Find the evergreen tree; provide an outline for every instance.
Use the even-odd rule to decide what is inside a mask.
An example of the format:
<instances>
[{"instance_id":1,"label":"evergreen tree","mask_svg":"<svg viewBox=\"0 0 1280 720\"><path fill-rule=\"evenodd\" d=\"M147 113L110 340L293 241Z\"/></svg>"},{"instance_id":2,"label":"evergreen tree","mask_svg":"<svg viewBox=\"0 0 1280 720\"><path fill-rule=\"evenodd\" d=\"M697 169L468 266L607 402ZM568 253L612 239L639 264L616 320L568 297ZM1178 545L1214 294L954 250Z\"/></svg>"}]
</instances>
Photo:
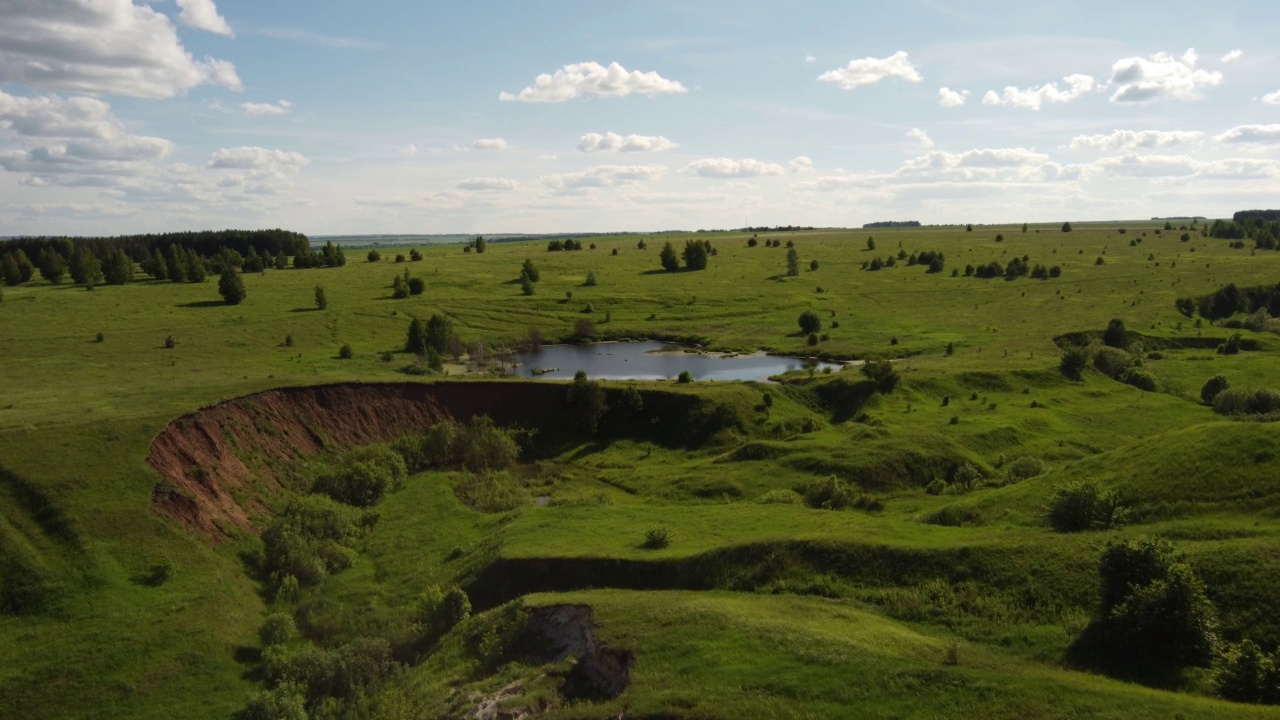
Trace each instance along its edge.
<instances>
[{"instance_id":1,"label":"evergreen tree","mask_svg":"<svg viewBox=\"0 0 1280 720\"><path fill-rule=\"evenodd\" d=\"M381 257L380 252L376 249L370 249L367 255L367 261L372 263L380 261Z\"/></svg>"},{"instance_id":2,"label":"evergreen tree","mask_svg":"<svg viewBox=\"0 0 1280 720\"><path fill-rule=\"evenodd\" d=\"M474 241L474 249L477 254L483 254L486 249L486 243L485 239L481 236L477 236Z\"/></svg>"},{"instance_id":3,"label":"evergreen tree","mask_svg":"<svg viewBox=\"0 0 1280 720\"><path fill-rule=\"evenodd\" d=\"M426 324L426 343L429 348L441 354L446 352L450 341L454 336L454 330L451 320L439 314L433 314Z\"/></svg>"},{"instance_id":4,"label":"evergreen tree","mask_svg":"<svg viewBox=\"0 0 1280 720\"><path fill-rule=\"evenodd\" d=\"M184 268L185 275L188 282L197 283L205 282L207 277L207 272L203 260L194 249L189 249L186 253Z\"/></svg>"},{"instance_id":5,"label":"evergreen tree","mask_svg":"<svg viewBox=\"0 0 1280 720\"><path fill-rule=\"evenodd\" d=\"M16 259L12 253L6 253L0 260L0 278L6 285L15 286L21 284L21 271L17 263Z\"/></svg>"},{"instance_id":6,"label":"evergreen tree","mask_svg":"<svg viewBox=\"0 0 1280 720\"><path fill-rule=\"evenodd\" d=\"M392 297L395 299L403 299L408 297L408 287L406 281L402 276L396 275L393 281L392 290Z\"/></svg>"},{"instance_id":7,"label":"evergreen tree","mask_svg":"<svg viewBox=\"0 0 1280 720\"><path fill-rule=\"evenodd\" d=\"M686 268L690 270L702 270L706 269L708 263L709 249L709 244L704 241L692 240L687 240L683 253Z\"/></svg>"},{"instance_id":8,"label":"evergreen tree","mask_svg":"<svg viewBox=\"0 0 1280 720\"><path fill-rule=\"evenodd\" d=\"M793 247L788 250L786 259L787 263L787 276L799 276L799 266L800 260L798 252Z\"/></svg>"},{"instance_id":9,"label":"evergreen tree","mask_svg":"<svg viewBox=\"0 0 1280 720\"><path fill-rule=\"evenodd\" d=\"M405 351L416 354L422 354L426 352L427 348L426 331L424 325L420 319L414 318L410 324L408 331L405 348Z\"/></svg>"},{"instance_id":10,"label":"evergreen tree","mask_svg":"<svg viewBox=\"0 0 1280 720\"><path fill-rule=\"evenodd\" d=\"M533 283L528 276L521 275L520 282L522 293L527 296L530 296L534 294L535 290Z\"/></svg>"},{"instance_id":11,"label":"evergreen tree","mask_svg":"<svg viewBox=\"0 0 1280 720\"><path fill-rule=\"evenodd\" d=\"M318 310L325 310L327 307L327 298L325 290L322 286L316 285L314 289L314 301Z\"/></svg>"},{"instance_id":12,"label":"evergreen tree","mask_svg":"<svg viewBox=\"0 0 1280 720\"><path fill-rule=\"evenodd\" d=\"M666 242L660 253L660 262L662 266L666 271L671 272L678 270L679 266L679 260L673 246L670 242Z\"/></svg>"},{"instance_id":13,"label":"evergreen tree","mask_svg":"<svg viewBox=\"0 0 1280 720\"><path fill-rule=\"evenodd\" d=\"M63 256L51 247L45 247L39 257L39 267L42 277L47 281L53 284L59 284L67 271L67 264Z\"/></svg>"},{"instance_id":14,"label":"evergreen tree","mask_svg":"<svg viewBox=\"0 0 1280 720\"><path fill-rule=\"evenodd\" d=\"M133 260L122 250L117 249L109 252L102 268L106 283L112 285L122 285L132 280L134 269Z\"/></svg>"},{"instance_id":15,"label":"evergreen tree","mask_svg":"<svg viewBox=\"0 0 1280 720\"><path fill-rule=\"evenodd\" d=\"M88 289L92 290L102 278L101 262L91 253L80 247L72 260L70 269L72 277L76 284L84 285Z\"/></svg>"},{"instance_id":16,"label":"evergreen tree","mask_svg":"<svg viewBox=\"0 0 1280 720\"><path fill-rule=\"evenodd\" d=\"M259 273L263 271L265 266L262 258L258 253L255 247L250 246L242 267L244 272L248 272Z\"/></svg>"},{"instance_id":17,"label":"evergreen tree","mask_svg":"<svg viewBox=\"0 0 1280 720\"><path fill-rule=\"evenodd\" d=\"M1061 231L1065 233L1072 232L1072 227L1069 221L1064 223L1062 226Z\"/></svg>"},{"instance_id":18,"label":"evergreen tree","mask_svg":"<svg viewBox=\"0 0 1280 720\"><path fill-rule=\"evenodd\" d=\"M14 259L18 268L20 283L26 283L32 278L35 272L35 267L24 251L20 247L13 252Z\"/></svg>"},{"instance_id":19,"label":"evergreen tree","mask_svg":"<svg viewBox=\"0 0 1280 720\"><path fill-rule=\"evenodd\" d=\"M246 296L246 290L240 273L228 263L223 268L219 281L219 293L228 305L239 305Z\"/></svg>"},{"instance_id":20,"label":"evergreen tree","mask_svg":"<svg viewBox=\"0 0 1280 720\"><path fill-rule=\"evenodd\" d=\"M530 258L526 258L522 266L521 277L528 279L528 282L535 283L540 281L540 273L539 271Z\"/></svg>"},{"instance_id":21,"label":"evergreen tree","mask_svg":"<svg viewBox=\"0 0 1280 720\"><path fill-rule=\"evenodd\" d=\"M275 270L284 270L288 268L289 260L287 255L282 250L275 256L274 263Z\"/></svg>"},{"instance_id":22,"label":"evergreen tree","mask_svg":"<svg viewBox=\"0 0 1280 720\"><path fill-rule=\"evenodd\" d=\"M180 248L176 245L169 245L166 252L165 261L168 280L177 283L186 281L186 268L182 258L179 254Z\"/></svg>"}]
</instances>

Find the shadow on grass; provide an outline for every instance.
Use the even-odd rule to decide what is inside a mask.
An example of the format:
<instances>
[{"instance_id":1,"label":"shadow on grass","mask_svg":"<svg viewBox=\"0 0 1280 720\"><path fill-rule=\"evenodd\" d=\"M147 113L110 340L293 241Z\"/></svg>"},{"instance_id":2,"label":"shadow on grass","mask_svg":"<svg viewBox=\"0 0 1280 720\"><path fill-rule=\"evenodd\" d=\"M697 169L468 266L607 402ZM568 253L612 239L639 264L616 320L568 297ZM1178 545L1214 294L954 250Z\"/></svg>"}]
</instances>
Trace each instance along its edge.
<instances>
[{"instance_id":1,"label":"shadow on grass","mask_svg":"<svg viewBox=\"0 0 1280 720\"><path fill-rule=\"evenodd\" d=\"M301 307L299 308L295 308L289 311L295 313L318 312L320 308L310 307Z\"/></svg>"},{"instance_id":2,"label":"shadow on grass","mask_svg":"<svg viewBox=\"0 0 1280 720\"><path fill-rule=\"evenodd\" d=\"M220 300L208 300L206 301L197 301L179 304L175 307L186 308L205 308L226 306L227 302Z\"/></svg>"}]
</instances>

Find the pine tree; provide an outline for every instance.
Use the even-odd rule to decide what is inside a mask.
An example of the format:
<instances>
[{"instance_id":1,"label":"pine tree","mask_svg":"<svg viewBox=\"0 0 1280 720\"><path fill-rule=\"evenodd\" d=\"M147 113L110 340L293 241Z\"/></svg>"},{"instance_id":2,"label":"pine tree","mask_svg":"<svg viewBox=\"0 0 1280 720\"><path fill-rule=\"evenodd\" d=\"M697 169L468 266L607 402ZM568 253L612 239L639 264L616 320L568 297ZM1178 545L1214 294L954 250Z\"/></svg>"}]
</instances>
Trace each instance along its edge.
<instances>
[{"instance_id":1,"label":"pine tree","mask_svg":"<svg viewBox=\"0 0 1280 720\"><path fill-rule=\"evenodd\" d=\"M233 266L225 265L219 280L219 292L228 305L238 305L246 298L246 290L241 275Z\"/></svg>"},{"instance_id":2,"label":"pine tree","mask_svg":"<svg viewBox=\"0 0 1280 720\"><path fill-rule=\"evenodd\" d=\"M678 270L679 266L679 260L673 246L670 242L666 242L660 253L660 262L662 266L666 271L671 272Z\"/></svg>"},{"instance_id":3,"label":"pine tree","mask_svg":"<svg viewBox=\"0 0 1280 720\"><path fill-rule=\"evenodd\" d=\"M403 299L407 297L409 293L406 281L402 276L396 275L393 281L392 290L393 288L392 297L396 299Z\"/></svg>"},{"instance_id":4,"label":"pine tree","mask_svg":"<svg viewBox=\"0 0 1280 720\"><path fill-rule=\"evenodd\" d=\"M188 249L185 254L184 271L187 282L198 283L206 282L207 272L203 260L194 249Z\"/></svg>"},{"instance_id":5,"label":"pine tree","mask_svg":"<svg viewBox=\"0 0 1280 720\"><path fill-rule=\"evenodd\" d=\"M530 258L526 258L522 266L521 275L522 278L527 278L532 283L540 282L540 272Z\"/></svg>"},{"instance_id":6,"label":"pine tree","mask_svg":"<svg viewBox=\"0 0 1280 720\"><path fill-rule=\"evenodd\" d=\"M425 335L427 347L441 354L446 352L450 339L454 337L452 321L439 314L433 314L426 324L426 331Z\"/></svg>"},{"instance_id":7,"label":"pine tree","mask_svg":"<svg viewBox=\"0 0 1280 720\"><path fill-rule=\"evenodd\" d=\"M786 259L787 263L787 276L798 276L800 259L798 253L794 247L793 247L788 250Z\"/></svg>"},{"instance_id":8,"label":"pine tree","mask_svg":"<svg viewBox=\"0 0 1280 720\"><path fill-rule=\"evenodd\" d=\"M314 291L315 304L318 310L325 310L327 307L327 298L324 287L316 284Z\"/></svg>"},{"instance_id":9,"label":"pine tree","mask_svg":"<svg viewBox=\"0 0 1280 720\"><path fill-rule=\"evenodd\" d=\"M410 324L408 331L405 350L415 354L422 354L427 350L426 333L423 323L420 319L414 318Z\"/></svg>"},{"instance_id":10,"label":"pine tree","mask_svg":"<svg viewBox=\"0 0 1280 720\"><path fill-rule=\"evenodd\" d=\"M59 284L67 271L67 265L63 256L51 247L45 247L42 251L39 258L39 267L42 277L47 281L53 284Z\"/></svg>"}]
</instances>

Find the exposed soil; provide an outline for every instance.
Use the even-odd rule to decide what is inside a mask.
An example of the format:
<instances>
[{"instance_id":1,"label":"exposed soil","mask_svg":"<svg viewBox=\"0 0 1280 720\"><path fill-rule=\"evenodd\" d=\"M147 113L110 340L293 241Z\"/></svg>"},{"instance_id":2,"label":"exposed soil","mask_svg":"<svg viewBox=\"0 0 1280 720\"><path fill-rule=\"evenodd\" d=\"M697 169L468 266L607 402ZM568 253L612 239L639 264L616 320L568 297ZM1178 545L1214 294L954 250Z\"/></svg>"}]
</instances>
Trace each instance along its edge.
<instances>
[{"instance_id":1,"label":"exposed soil","mask_svg":"<svg viewBox=\"0 0 1280 720\"><path fill-rule=\"evenodd\" d=\"M544 383L462 382L458 383L341 384L272 390L228 400L176 419L154 438L146 461L162 475L152 494L153 509L218 542L236 529L253 531L253 520L265 511L265 500L280 487L283 473L299 459L332 448L344 449L393 439L428 427L444 418L463 420L484 413L502 425L540 419L535 408L558 409L563 405L564 386Z\"/></svg>"},{"instance_id":2,"label":"exposed soil","mask_svg":"<svg viewBox=\"0 0 1280 720\"><path fill-rule=\"evenodd\" d=\"M529 612L529 629L542 636L557 653L556 661L561 661L571 656L578 660L567 679L564 693L567 698L614 698L626 689L635 658L631 651L608 648L597 643L594 633L595 626L593 610L589 605L565 604L533 608Z\"/></svg>"}]
</instances>

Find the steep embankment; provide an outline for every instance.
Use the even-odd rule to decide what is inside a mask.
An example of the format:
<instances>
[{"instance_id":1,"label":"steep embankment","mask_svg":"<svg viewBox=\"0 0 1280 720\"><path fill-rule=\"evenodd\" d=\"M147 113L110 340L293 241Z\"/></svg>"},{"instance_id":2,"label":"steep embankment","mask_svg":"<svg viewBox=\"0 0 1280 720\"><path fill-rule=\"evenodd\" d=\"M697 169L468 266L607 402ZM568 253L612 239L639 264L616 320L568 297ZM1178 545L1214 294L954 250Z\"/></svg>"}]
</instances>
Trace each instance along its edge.
<instances>
[{"instance_id":1,"label":"steep embankment","mask_svg":"<svg viewBox=\"0 0 1280 720\"><path fill-rule=\"evenodd\" d=\"M218 540L235 527L249 530L252 517L263 510L263 495L279 488L291 463L327 448L345 448L385 441L428 427L443 418L465 419L483 413L502 423L514 423L536 414L528 409L562 404L563 386L490 382L444 383L345 384L277 389L224 401L174 420L153 440L147 462L162 475L152 494L152 508Z\"/></svg>"}]
</instances>

